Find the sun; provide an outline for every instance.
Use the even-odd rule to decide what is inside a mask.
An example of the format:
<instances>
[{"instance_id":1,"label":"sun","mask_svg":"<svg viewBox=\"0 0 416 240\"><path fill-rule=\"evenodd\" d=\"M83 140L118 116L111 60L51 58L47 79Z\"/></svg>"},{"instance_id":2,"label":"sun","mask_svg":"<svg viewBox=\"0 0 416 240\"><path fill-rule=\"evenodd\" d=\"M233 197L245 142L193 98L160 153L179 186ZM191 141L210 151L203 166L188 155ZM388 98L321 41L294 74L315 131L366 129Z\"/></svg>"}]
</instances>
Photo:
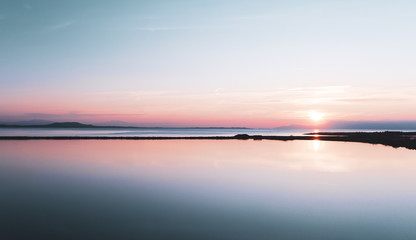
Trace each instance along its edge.
<instances>
[{"instance_id":1,"label":"sun","mask_svg":"<svg viewBox=\"0 0 416 240\"><path fill-rule=\"evenodd\" d=\"M325 115L326 114L316 111L310 111L309 114L310 119L317 122L321 120L322 120Z\"/></svg>"}]
</instances>

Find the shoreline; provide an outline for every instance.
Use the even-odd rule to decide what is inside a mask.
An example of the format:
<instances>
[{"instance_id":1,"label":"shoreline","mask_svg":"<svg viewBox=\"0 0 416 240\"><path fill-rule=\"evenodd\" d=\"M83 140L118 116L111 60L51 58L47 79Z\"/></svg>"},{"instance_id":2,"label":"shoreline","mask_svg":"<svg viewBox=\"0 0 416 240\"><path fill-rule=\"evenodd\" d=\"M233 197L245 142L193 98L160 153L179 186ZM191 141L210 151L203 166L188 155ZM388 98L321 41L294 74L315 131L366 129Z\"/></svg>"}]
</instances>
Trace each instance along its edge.
<instances>
[{"instance_id":1,"label":"shoreline","mask_svg":"<svg viewBox=\"0 0 416 240\"><path fill-rule=\"evenodd\" d=\"M416 150L416 132L388 132L327 132L307 133L301 136L271 136L257 135L239 134L232 136L169 136L165 137L157 136L148 137L128 136L49 136L0 136L0 140L275 140L282 141L305 140L335 141L346 142L354 142L375 144L379 144L396 148L402 147L409 149Z\"/></svg>"}]
</instances>

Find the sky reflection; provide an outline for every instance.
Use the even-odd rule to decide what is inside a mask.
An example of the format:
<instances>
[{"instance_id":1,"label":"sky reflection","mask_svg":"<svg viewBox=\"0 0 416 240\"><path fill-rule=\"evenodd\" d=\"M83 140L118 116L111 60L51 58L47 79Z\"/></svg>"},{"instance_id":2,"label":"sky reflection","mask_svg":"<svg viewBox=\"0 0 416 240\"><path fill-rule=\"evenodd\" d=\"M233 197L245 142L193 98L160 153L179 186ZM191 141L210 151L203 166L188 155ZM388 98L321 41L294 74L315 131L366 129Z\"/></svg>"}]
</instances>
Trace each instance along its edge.
<instances>
[{"instance_id":1,"label":"sky reflection","mask_svg":"<svg viewBox=\"0 0 416 240\"><path fill-rule=\"evenodd\" d=\"M18 186L17 182L28 181L34 190L59 188L66 193L90 185L94 192L98 189L113 189L112 198L132 199L129 207L135 209L137 196L152 196L166 201L175 209L179 209L178 205L193 205L203 211L224 211L233 216L241 213L265 223L273 223L277 219L286 223L293 221L304 227L339 235L341 230L365 228L353 234L361 237L385 231L396 236L403 234L416 236L412 222L416 222L415 193L412 189L416 181L416 152L405 149L396 149L379 145L318 141L287 141L200 140L65 140L30 140L26 141L0 141L2 178L6 178L9 189ZM109 195L94 196L94 201L100 202ZM80 197L69 193L70 199ZM115 203L123 200L115 199Z\"/></svg>"}]
</instances>

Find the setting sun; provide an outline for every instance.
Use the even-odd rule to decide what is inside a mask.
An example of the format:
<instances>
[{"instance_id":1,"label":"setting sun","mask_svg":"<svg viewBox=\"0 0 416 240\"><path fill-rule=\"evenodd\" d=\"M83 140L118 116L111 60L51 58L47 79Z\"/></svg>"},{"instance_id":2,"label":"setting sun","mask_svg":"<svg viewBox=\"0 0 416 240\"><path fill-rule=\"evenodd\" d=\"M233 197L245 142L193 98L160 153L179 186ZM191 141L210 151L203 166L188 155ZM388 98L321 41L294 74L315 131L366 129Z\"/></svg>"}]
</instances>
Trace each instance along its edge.
<instances>
[{"instance_id":1,"label":"setting sun","mask_svg":"<svg viewBox=\"0 0 416 240\"><path fill-rule=\"evenodd\" d=\"M324 113L319 112L315 111L311 111L309 114L310 119L312 119L314 121L318 121L322 120L325 115Z\"/></svg>"}]
</instances>

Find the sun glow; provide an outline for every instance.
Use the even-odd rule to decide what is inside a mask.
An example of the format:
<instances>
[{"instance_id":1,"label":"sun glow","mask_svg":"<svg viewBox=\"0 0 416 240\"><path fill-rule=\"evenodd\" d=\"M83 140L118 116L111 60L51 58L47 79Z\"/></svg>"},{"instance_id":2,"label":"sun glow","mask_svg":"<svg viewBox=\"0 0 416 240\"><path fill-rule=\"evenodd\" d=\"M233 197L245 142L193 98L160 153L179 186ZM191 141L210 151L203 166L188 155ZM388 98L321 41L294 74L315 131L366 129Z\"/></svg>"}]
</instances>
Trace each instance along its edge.
<instances>
[{"instance_id":1,"label":"sun glow","mask_svg":"<svg viewBox=\"0 0 416 240\"><path fill-rule=\"evenodd\" d=\"M309 114L310 119L312 119L312 120L317 122L318 121L322 120L325 115L324 113L319 112L315 111L311 111Z\"/></svg>"}]
</instances>

